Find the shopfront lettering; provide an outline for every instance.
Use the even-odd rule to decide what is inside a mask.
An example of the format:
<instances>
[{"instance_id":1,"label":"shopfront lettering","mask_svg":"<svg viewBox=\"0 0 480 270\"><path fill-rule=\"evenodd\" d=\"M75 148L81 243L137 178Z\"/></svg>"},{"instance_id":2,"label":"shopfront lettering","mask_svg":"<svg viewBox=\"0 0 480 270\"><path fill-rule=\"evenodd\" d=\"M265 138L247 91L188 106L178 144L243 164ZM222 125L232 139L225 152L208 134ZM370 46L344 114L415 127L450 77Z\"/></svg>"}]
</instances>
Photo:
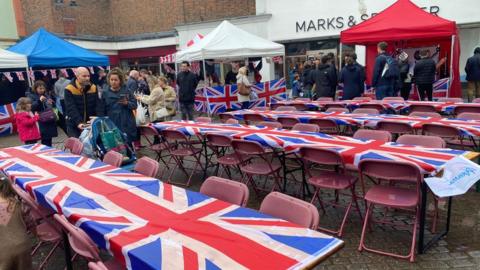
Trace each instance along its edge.
<instances>
[{"instance_id":1,"label":"shopfront lettering","mask_svg":"<svg viewBox=\"0 0 480 270\"><path fill-rule=\"evenodd\" d=\"M358 17L352 15L344 17L343 16L333 17L329 17L323 18L299 21L296 22L296 33L303 32L319 31L334 30L342 30L346 28L352 27L358 23L365 21L379 13L372 13L370 14L363 14ZM440 12L440 6L430 6L428 7L422 7L422 9L436 16L438 16Z\"/></svg>"}]
</instances>

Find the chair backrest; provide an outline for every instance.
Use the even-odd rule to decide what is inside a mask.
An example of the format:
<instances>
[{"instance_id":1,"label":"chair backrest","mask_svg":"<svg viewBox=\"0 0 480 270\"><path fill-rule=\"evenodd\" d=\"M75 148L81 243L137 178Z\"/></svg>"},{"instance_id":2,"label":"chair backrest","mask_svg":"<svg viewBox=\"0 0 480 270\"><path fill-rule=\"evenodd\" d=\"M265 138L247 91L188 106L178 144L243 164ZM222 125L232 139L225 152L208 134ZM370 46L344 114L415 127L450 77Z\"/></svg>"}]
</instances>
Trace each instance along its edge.
<instances>
[{"instance_id":1,"label":"chair backrest","mask_svg":"<svg viewBox=\"0 0 480 270\"><path fill-rule=\"evenodd\" d=\"M280 218L304 227L312 229L317 229L319 221L319 215L318 211L316 207L310 203L304 201L278 192L270 192L264 199L261 204L259 212L275 217Z\"/></svg>"},{"instance_id":2,"label":"chair backrest","mask_svg":"<svg viewBox=\"0 0 480 270\"><path fill-rule=\"evenodd\" d=\"M54 214L54 219L61 225L64 230L68 234L69 242L73 250L78 254L86 258L90 261L100 261L99 251L96 245L82 229L78 228L69 222L67 220L63 215Z\"/></svg>"},{"instance_id":3,"label":"chair backrest","mask_svg":"<svg viewBox=\"0 0 480 270\"><path fill-rule=\"evenodd\" d=\"M359 104L359 108L366 108L375 109L379 111L380 112L384 111L385 109L383 105L382 104L370 103L366 103L362 104Z\"/></svg>"},{"instance_id":4,"label":"chair backrest","mask_svg":"<svg viewBox=\"0 0 480 270\"><path fill-rule=\"evenodd\" d=\"M247 186L243 183L238 182L227 179L214 176L211 176L204 181L200 188L200 193L204 194L211 197L227 202L245 207L247 204L249 197L249 190Z\"/></svg>"},{"instance_id":5,"label":"chair backrest","mask_svg":"<svg viewBox=\"0 0 480 270\"><path fill-rule=\"evenodd\" d=\"M316 132L317 134L320 130L319 126L314 124L298 123L292 127L292 130L297 131L312 132Z\"/></svg>"},{"instance_id":6,"label":"chair backrest","mask_svg":"<svg viewBox=\"0 0 480 270\"><path fill-rule=\"evenodd\" d=\"M76 138L74 137L71 137L67 138L64 142L64 150L69 150L71 153L74 143L74 142Z\"/></svg>"},{"instance_id":7,"label":"chair backrest","mask_svg":"<svg viewBox=\"0 0 480 270\"><path fill-rule=\"evenodd\" d=\"M463 113L458 114L456 118L460 119L475 120L480 120L480 114L476 113L465 112Z\"/></svg>"},{"instance_id":8,"label":"chair backrest","mask_svg":"<svg viewBox=\"0 0 480 270\"><path fill-rule=\"evenodd\" d=\"M183 133L177 130L171 130L165 129L166 130L162 130L160 133L164 139L168 142L186 142L188 141L188 137Z\"/></svg>"},{"instance_id":9,"label":"chair backrest","mask_svg":"<svg viewBox=\"0 0 480 270\"><path fill-rule=\"evenodd\" d=\"M315 100L317 101L333 101L333 98L331 97L319 97L319 98Z\"/></svg>"},{"instance_id":10,"label":"chair backrest","mask_svg":"<svg viewBox=\"0 0 480 270\"><path fill-rule=\"evenodd\" d=\"M82 142L78 139L77 138L73 138L73 143L71 151L71 153L77 155L81 155L83 152L84 146Z\"/></svg>"},{"instance_id":11,"label":"chair backrest","mask_svg":"<svg viewBox=\"0 0 480 270\"><path fill-rule=\"evenodd\" d=\"M194 120L197 122L202 123L211 123L212 121L213 120L209 117L198 117Z\"/></svg>"},{"instance_id":12,"label":"chair backrest","mask_svg":"<svg viewBox=\"0 0 480 270\"><path fill-rule=\"evenodd\" d=\"M258 114L257 114L248 113L243 115L243 120L244 118L245 123L249 124L253 124L255 122L260 122L265 120L262 115Z\"/></svg>"},{"instance_id":13,"label":"chair backrest","mask_svg":"<svg viewBox=\"0 0 480 270\"><path fill-rule=\"evenodd\" d=\"M226 113L222 113L218 114L218 115L222 122L225 122L230 119L234 119L234 116L230 114Z\"/></svg>"},{"instance_id":14,"label":"chair backrest","mask_svg":"<svg viewBox=\"0 0 480 270\"><path fill-rule=\"evenodd\" d=\"M436 112L436 110L434 106L433 105L421 104L411 104L409 107L410 112Z\"/></svg>"},{"instance_id":15,"label":"chair backrest","mask_svg":"<svg viewBox=\"0 0 480 270\"><path fill-rule=\"evenodd\" d=\"M357 114L378 114L381 112L377 109L371 108L359 108L355 109L352 113Z\"/></svg>"},{"instance_id":16,"label":"chair backrest","mask_svg":"<svg viewBox=\"0 0 480 270\"><path fill-rule=\"evenodd\" d=\"M422 130L424 135L429 135L438 136L442 138L458 138L461 134L460 130L457 128L453 126L449 126L438 124L432 124L428 123L430 124L425 124L422 126Z\"/></svg>"},{"instance_id":17,"label":"chair backrest","mask_svg":"<svg viewBox=\"0 0 480 270\"><path fill-rule=\"evenodd\" d=\"M377 129L379 130L383 130L391 132L389 133L400 134L409 134L414 132L413 127L406 123L392 121L382 120L377 123Z\"/></svg>"},{"instance_id":18,"label":"chair backrest","mask_svg":"<svg viewBox=\"0 0 480 270\"><path fill-rule=\"evenodd\" d=\"M404 101L404 98L399 96L395 97L386 97L381 100L383 101Z\"/></svg>"},{"instance_id":19,"label":"chair backrest","mask_svg":"<svg viewBox=\"0 0 480 270\"><path fill-rule=\"evenodd\" d=\"M319 126L320 130L320 132L331 134L336 134L340 131L339 130L338 126L335 120L329 119L315 118L313 118L309 120L309 123Z\"/></svg>"},{"instance_id":20,"label":"chair backrest","mask_svg":"<svg viewBox=\"0 0 480 270\"><path fill-rule=\"evenodd\" d=\"M234 139L231 143L234 150L238 153L242 155L261 155L265 153L265 149L257 142L253 141L238 140Z\"/></svg>"},{"instance_id":21,"label":"chair backrest","mask_svg":"<svg viewBox=\"0 0 480 270\"><path fill-rule=\"evenodd\" d=\"M224 122L227 124L239 124L239 121L237 119L231 118L229 119L228 119Z\"/></svg>"},{"instance_id":22,"label":"chair backrest","mask_svg":"<svg viewBox=\"0 0 480 270\"><path fill-rule=\"evenodd\" d=\"M157 130L152 126L141 126L139 127L141 136L143 136L147 141L149 145L153 145L153 141L150 137L158 136L159 134Z\"/></svg>"},{"instance_id":23,"label":"chair backrest","mask_svg":"<svg viewBox=\"0 0 480 270\"><path fill-rule=\"evenodd\" d=\"M103 162L112 166L116 167L120 167L122 164L123 159L123 155L115 151L111 150L105 154L103 158Z\"/></svg>"},{"instance_id":24,"label":"chair backrest","mask_svg":"<svg viewBox=\"0 0 480 270\"><path fill-rule=\"evenodd\" d=\"M346 108L342 107L331 107L327 109L326 112L343 112L347 113L350 111Z\"/></svg>"},{"instance_id":25,"label":"chair backrest","mask_svg":"<svg viewBox=\"0 0 480 270\"><path fill-rule=\"evenodd\" d=\"M282 127L287 129L291 128L296 124L300 122L297 118L291 117L279 117L278 116L277 121L282 124Z\"/></svg>"},{"instance_id":26,"label":"chair backrest","mask_svg":"<svg viewBox=\"0 0 480 270\"><path fill-rule=\"evenodd\" d=\"M276 108L275 111L295 111L297 110L296 107L292 106L280 106Z\"/></svg>"},{"instance_id":27,"label":"chair backrest","mask_svg":"<svg viewBox=\"0 0 480 270\"><path fill-rule=\"evenodd\" d=\"M480 113L480 106L471 105L465 104L467 105L459 105L454 108L454 114L459 115L457 114L464 113Z\"/></svg>"},{"instance_id":28,"label":"chair backrest","mask_svg":"<svg viewBox=\"0 0 480 270\"><path fill-rule=\"evenodd\" d=\"M308 106L304 104L299 103L296 103L292 105L296 108L296 110L300 111L304 111L308 110Z\"/></svg>"},{"instance_id":29,"label":"chair backrest","mask_svg":"<svg viewBox=\"0 0 480 270\"><path fill-rule=\"evenodd\" d=\"M342 109L340 108L345 108L345 104L337 103L328 103L324 105L325 110L334 109L332 108L337 108Z\"/></svg>"},{"instance_id":30,"label":"chair backrest","mask_svg":"<svg viewBox=\"0 0 480 270\"><path fill-rule=\"evenodd\" d=\"M258 126L262 126L274 128L282 128L282 124L280 122L272 121L262 121L257 123Z\"/></svg>"},{"instance_id":31,"label":"chair backrest","mask_svg":"<svg viewBox=\"0 0 480 270\"><path fill-rule=\"evenodd\" d=\"M452 102L459 103L463 102L463 99L461 98L438 98L438 102Z\"/></svg>"},{"instance_id":32,"label":"chair backrest","mask_svg":"<svg viewBox=\"0 0 480 270\"><path fill-rule=\"evenodd\" d=\"M158 174L159 168L159 164L157 161L145 156L137 160L136 165L135 163L134 171L143 175L154 178Z\"/></svg>"},{"instance_id":33,"label":"chair backrest","mask_svg":"<svg viewBox=\"0 0 480 270\"><path fill-rule=\"evenodd\" d=\"M342 158L339 153L333 150L327 149L318 148L314 147L306 146L300 148L299 153L303 160L311 162L317 164L333 166L343 166L343 162Z\"/></svg>"},{"instance_id":34,"label":"chair backrest","mask_svg":"<svg viewBox=\"0 0 480 270\"><path fill-rule=\"evenodd\" d=\"M212 146L221 147L231 147L232 138L229 136L221 134L209 133L206 134L207 143Z\"/></svg>"},{"instance_id":35,"label":"chair backrest","mask_svg":"<svg viewBox=\"0 0 480 270\"><path fill-rule=\"evenodd\" d=\"M301 101L308 102L312 100L309 98L303 98L299 97L294 99L297 101Z\"/></svg>"},{"instance_id":36,"label":"chair backrest","mask_svg":"<svg viewBox=\"0 0 480 270\"><path fill-rule=\"evenodd\" d=\"M476 98L472 100L472 103L480 103L480 98Z\"/></svg>"},{"instance_id":37,"label":"chair backrest","mask_svg":"<svg viewBox=\"0 0 480 270\"><path fill-rule=\"evenodd\" d=\"M440 118L442 117L439 113L435 112L425 112L415 111L410 113L409 116L418 117L425 117Z\"/></svg>"},{"instance_id":38,"label":"chair backrest","mask_svg":"<svg viewBox=\"0 0 480 270\"><path fill-rule=\"evenodd\" d=\"M352 99L356 101L358 100L363 101L370 101L373 99L370 97L356 97L354 98Z\"/></svg>"},{"instance_id":39,"label":"chair backrest","mask_svg":"<svg viewBox=\"0 0 480 270\"><path fill-rule=\"evenodd\" d=\"M110 270L100 261L96 262L89 262L88 264L89 270Z\"/></svg>"},{"instance_id":40,"label":"chair backrest","mask_svg":"<svg viewBox=\"0 0 480 270\"><path fill-rule=\"evenodd\" d=\"M412 163L400 161L384 160L366 159L359 162L359 171L361 176L366 175L384 180L406 181L411 182L417 182L418 187L423 178L423 176L418 166Z\"/></svg>"},{"instance_id":41,"label":"chair backrest","mask_svg":"<svg viewBox=\"0 0 480 270\"><path fill-rule=\"evenodd\" d=\"M418 135L404 134L406 135L401 135L397 140L396 142L402 144L410 145L414 145L429 148L445 148L446 146L446 141L441 138L437 136Z\"/></svg>"},{"instance_id":42,"label":"chair backrest","mask_svg":"<svg viewBox=\"0 0 480 270\"><path fill-rule=\"evenodd\" d=\"M359 129L354 133L353 138L358 139L376 140L384 142L391 142L392 138L392 137L391 133L385 130L375 130L363 129Z\"/></svg>"}]
</instances>

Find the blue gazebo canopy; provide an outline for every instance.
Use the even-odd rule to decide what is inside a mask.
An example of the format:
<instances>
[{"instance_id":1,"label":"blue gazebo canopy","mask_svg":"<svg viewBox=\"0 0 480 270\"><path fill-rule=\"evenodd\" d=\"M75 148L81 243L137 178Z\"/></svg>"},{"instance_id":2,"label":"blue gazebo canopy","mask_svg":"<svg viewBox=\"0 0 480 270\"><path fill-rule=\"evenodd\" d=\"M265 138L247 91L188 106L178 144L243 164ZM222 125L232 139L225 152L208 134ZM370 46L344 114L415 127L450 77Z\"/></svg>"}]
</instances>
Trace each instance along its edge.
<instances>
[{"instance_id":1,"label":"blue gazebo canopy","mask_svg":"<svg viewBox=\"0 0 480 270\"><path fill-rule=\"evenodd\" d=\"M34 68L62 68L86 66L109 66L109 58L96 52L85 49L62 39L42 28L20 42L7 49L7 50L27 56L29 67Z\"/></svg>"}]
</instances>

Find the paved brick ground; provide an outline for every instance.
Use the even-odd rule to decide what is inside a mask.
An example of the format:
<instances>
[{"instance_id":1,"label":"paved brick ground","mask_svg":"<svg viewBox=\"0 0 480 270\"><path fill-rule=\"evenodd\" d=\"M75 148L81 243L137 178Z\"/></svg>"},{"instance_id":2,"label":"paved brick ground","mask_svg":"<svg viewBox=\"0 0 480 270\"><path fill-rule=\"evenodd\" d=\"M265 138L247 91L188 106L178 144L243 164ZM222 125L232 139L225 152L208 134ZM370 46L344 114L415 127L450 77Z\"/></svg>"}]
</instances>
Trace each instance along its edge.
<instances>
[{"instance_id":1,"label":"paved brick ground","mask_svg":"<svg viewBox=\"0 0 480 270\"><path fill-rule=\"evenodd\" d=\"M314 269L379 269L383 270L392 269L480 269L480 211L477 206L480 198L480 194L472 190L468 194L454 199L451 230L448 236L432 247L426 254L418 256L415 263L394 259L365 252L361 253L357 251L361 226L360 219L356 213L352 212L349 221L346 226L344 240L346 244L344 248L336 254L332 256ZM408 252L411 228L393 228L389 226L374 226L374 233L367 238L368 242L376 247L397 252ZM327 213L321 215L320 226L333 227L340 223L341 209L327 208ZM397 224L407 225L412 224L411 218L408 213L394 212L389 212L386 217ZM46 269L63 269L64 265L63 251L60 247L56 252L51 262L47 265ZM20 143L15 136L0 138L0 147L14 146ZM257 196L252 191L248 207L258 209L260 203L263 198L264 194ZM202 174L198 174L194 176L193 186L189 187L193 190L198 190L201 183ZM34 263L37 265L49 247L47 246L34 256ZM79 260L74 263L76 269L86 269L85 261ZM179 181L185 180L185 176L181 173L176 173L172 179ZM142 149L138 155L153 155L148 149ZM53 141L60 146L65 136L61 136ZM446 212L442 211L441 223L438 228L442 229ZM296 190L299 186L292 183L287 188L291 191ZM379 218L384 212L380 209L375 212ZM440 205L445 211L445 203ZM208 173L213 174L213 169Z\"/></svg>"}]
</instances>

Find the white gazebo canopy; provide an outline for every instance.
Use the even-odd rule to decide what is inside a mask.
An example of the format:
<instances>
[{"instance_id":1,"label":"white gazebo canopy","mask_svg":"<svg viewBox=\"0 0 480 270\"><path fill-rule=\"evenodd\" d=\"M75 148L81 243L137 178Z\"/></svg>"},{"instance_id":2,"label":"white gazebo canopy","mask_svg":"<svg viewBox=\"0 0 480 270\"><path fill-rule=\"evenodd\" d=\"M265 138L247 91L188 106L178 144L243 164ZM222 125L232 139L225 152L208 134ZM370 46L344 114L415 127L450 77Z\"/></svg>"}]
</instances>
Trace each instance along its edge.
<instances>
[{"instance_id":1,"label":"white gazebo canopy","mask_svg":"<svg viewBox=\"0 0 480 270\"><path fill-rule=\"evenodd\" d=\"M28 68L28 64L27 57L24 55L19 54L2 49L0 49L0 69L24 68Z\"/></svg>"},{"instance_id":2,"label":"white gazebo canopy","mask_svg":"<svg viewBox=\"0 0 480 270\"><path fill-rule=\"evenodd\" d=\"M198 61L206 59L227 59L253 57L268 57L284 55L285 52L284 45L276 43L254 35L237 27L225 20L211 32L198 42L182 51L177 52L176 57L176 62L189 61Z\"/></svg>"}]
</instances>

